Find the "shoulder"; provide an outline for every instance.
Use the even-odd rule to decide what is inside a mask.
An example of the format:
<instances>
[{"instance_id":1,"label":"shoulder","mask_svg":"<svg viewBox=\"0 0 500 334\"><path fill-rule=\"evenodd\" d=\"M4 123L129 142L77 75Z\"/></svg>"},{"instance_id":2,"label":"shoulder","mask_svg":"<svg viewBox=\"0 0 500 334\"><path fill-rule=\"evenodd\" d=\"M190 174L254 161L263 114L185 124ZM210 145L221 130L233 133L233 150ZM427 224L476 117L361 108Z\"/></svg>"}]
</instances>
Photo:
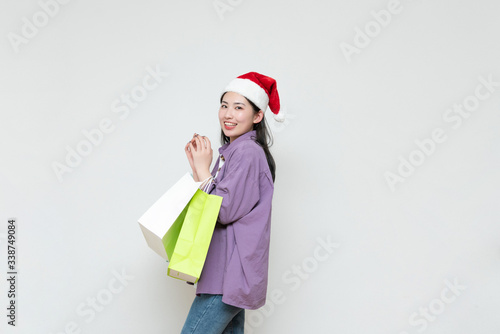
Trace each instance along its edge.
<instances>
[{"instance_id":1,"label":"shoulder","mask_svg":"<svg viewBox=\"0 0 500 334\"><path fill-rule=\"evenodd\" d=\"M230 169L234 168L242 170L245 170L255 178L260 180L265 183L269 182L272 187L274 183L272 177L270 169L264 149L256 142L252 140L248 140L243 143L235 150L232 152L232 156L227 167Z\"/></svg>"},{"instance_id":2,"label":"shoulder","mask_svg":"<svg viewBox=\"0 0 500 334\"><path fill-rule=\"evenodd\" d=\"M229 160L245 162L252 165L256 165L262 160L266 161L265 153L263 149L259 144L252 140L246 140L240 143L231 153L229 157L224 157L229 159Z\"/></svg>"},{"instance_id":3,"label":"shoulder","mask_svg":"<svg viewBox=\"0 0 500 334\"><path fill-rule=\"evenodd\" d=\"M258 143L253 140L247 140L241 143L241 145L234 151L239 151L241 154L257 156L264 154L264 150L263 149Z\"/></svg>"}]
</instances>

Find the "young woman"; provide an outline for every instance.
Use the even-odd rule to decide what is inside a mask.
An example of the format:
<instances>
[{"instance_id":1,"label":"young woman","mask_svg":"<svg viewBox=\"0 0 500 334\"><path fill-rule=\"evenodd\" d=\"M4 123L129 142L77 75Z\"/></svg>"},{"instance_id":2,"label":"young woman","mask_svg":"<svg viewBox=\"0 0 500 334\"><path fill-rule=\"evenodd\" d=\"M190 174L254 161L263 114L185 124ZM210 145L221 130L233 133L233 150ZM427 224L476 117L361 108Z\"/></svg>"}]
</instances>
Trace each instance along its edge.
<instances>
[{"instance_id":1,"label":"young woman","mask_svg":"<svg viewBox=\"0 0 500 334\"><path fill-rule=\"evenodd\" d=\"M274 114L278 116L280 104L275 79L251 71L231 81L222 94L220 101L219 117L222 145L219 149L219 155L211 174L209 170L212 160L211 141L206 137L195 134L184 148L191 167L195 181L206 181L211 182L207 192L224 197L203 270L197 285L196 295L186 320L181 334L203 334L244 333L244 309L258 309L265 304L267 287L271 213L275 174L275 164L267 144L271 137L266 126L264 113L268 106Z\"/></svg>"}]
</instances>

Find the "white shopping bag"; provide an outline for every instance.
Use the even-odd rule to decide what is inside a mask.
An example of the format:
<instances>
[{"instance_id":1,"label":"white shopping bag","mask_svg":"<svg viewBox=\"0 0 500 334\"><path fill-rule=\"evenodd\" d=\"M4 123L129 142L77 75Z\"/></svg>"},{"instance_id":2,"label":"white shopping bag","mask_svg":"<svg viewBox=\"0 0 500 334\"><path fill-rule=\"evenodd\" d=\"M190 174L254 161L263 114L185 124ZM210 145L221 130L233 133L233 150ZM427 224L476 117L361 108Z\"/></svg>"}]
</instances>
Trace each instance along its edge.
<instances>
[{"instance_id":1,"label":"white shopping bag","mask_svg":"<svg viewBox=\"0 0 500 334\"><path fill-rule=\"evenodd\" d=\"M195 182L190 173L187 173L172 187L153 204L138 220L140 227L149 247L152 249L166 260L169 261L163 240L168 230L182 212L202 183L203 182Z\"/></svg>"}]
</instances>

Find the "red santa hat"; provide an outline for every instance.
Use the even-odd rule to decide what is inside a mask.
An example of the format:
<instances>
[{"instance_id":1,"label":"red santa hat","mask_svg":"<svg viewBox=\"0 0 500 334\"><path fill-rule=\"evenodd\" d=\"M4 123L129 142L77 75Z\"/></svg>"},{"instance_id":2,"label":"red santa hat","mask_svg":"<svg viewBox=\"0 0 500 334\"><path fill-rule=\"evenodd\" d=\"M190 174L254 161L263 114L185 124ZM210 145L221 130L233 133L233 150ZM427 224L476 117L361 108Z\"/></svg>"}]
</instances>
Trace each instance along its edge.
<instances>
[{"instance_id":1,"label":"red santa hat","mask_svg":"<svg viewBox=\"0 0 500 334\"><path fill-rule=\"evenodd\" d=\"M273 113L276 121L283 122L285 117L283 112L280 113L280 104L276 80L272 78L256 72L249 72L238 77L230 82L224 90L223 94L229 91L240 94L252 102L261 110L265 112L268 106Z\"/></svg>"}]
</instances>

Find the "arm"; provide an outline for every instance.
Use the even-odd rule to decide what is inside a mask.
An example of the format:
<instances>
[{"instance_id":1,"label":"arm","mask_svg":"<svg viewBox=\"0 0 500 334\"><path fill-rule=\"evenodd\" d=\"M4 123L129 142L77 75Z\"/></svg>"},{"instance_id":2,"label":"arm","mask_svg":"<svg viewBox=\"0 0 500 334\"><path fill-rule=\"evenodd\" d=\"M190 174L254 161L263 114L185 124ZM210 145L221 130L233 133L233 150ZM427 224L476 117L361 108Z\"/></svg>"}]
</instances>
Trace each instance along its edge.
<instances>
[{"instance_id":1,"label":"arm","mask_svg":"<svg viewBox=\"0 0 500 334\"><path fill-rule=\"evenodd\" d=\"M193 177L195 181L200 182L212 176L209 170L212 161L213 155L213 151L211 147L211 143L207 137L196 135L193 138L188 144L185 148L191 153L192 159L190 162L193 172ZM189 154L188 159L189 161Z\"/></svg>"},{"instance_id":2,"label":"arm","mask_svg":"<svg viewBox=\"0 0 500 334\"><path fill-rule=\"evenodd\" d=\"M226 171L222 180L214 179L215 189L212 194L223 197L218 220L221 224L229 224L234 222L246 215L253 209L260 199L258 158L255 155L254 150L243 149L233 153L231 159L227 162Z\"/></svg>"},{"instance_id":3,"label":"arm","mask_svg":"<svg viewBox=\"0 0 500 334\"><path fill-rule=\"evenodd\" d=\"M194 181L199 182L195 167L194 166L193 156L191 151L190 144L193 142L196 135L196 133L193 135L193 139L188 142L184 149L189 163L192 170L192 173Z\"/></svg>"}]
</instances>

